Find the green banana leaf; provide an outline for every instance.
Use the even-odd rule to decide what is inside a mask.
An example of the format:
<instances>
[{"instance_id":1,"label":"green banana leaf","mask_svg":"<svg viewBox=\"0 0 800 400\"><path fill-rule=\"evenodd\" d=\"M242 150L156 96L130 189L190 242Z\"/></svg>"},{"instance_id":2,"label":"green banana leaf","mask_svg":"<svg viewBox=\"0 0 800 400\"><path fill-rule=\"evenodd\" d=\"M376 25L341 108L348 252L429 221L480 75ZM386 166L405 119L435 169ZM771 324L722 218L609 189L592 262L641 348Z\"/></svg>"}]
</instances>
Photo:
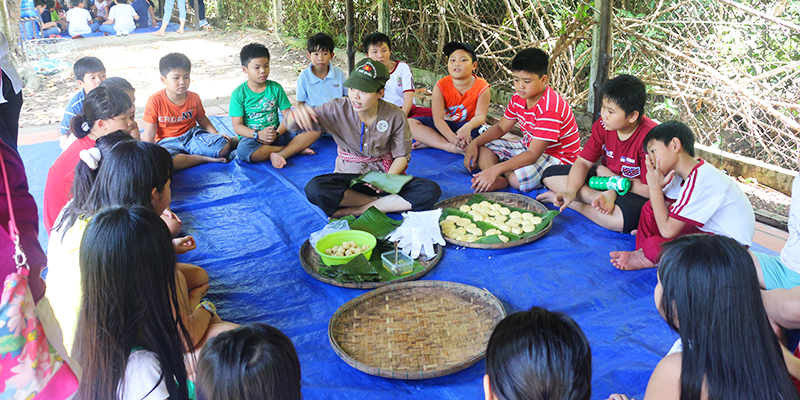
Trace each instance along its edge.
<instances>
[{"instance_id":1,"label":"green banana leaf","mask_svg":"<svg viewBox=\"0 0 800 400\"><path fill-rule=\"evenodd\" d=\"M390 281L404 278L411 274L423 271L425 267L417 260L415 260L412 272L404 275L396 276L382 265L381 254L387 251L393 250L393 243L383 240L379 240L371 256L369 262L362 253L346 264L331 267L322 265L319 266L318 271L321 275L326 276L335 280L340 283L353 282L361 283L366 282Z\"/></svg>"},{"instance_id":2,"label":"green banana leaf","mask_svg":"<svg viewBox=\"0 0 800 400\"><path fill-rule=\"evenodd\" d=\"M543 219L532 232L522 233L518 235L510 232L504 232L503 234L508 237L510 241L518 240L523 237L528 237L537 234L547 226L559 212L554 210L549 210L544 213L538 213L519 208L508 206L504 204L491 201L481 195L475 194L466 204L470 206L485 201L500 204L504 207L508 208L512 211L517 211L521 213L531 213ZM440 221L446 219L447 216L452 215L470 219L480 228L484 231L488 229L498 229L496 226L482 221L474 221L470 215L454 208L448 208L443 210ZM503 243L497 234L479 239L474 243L489 244L494 244Z\"/></svg>"},{"instance_id":3,"label":"green banana leaf","mask_svg":"<svg viewBox=\"0 0 800 400\"><path fill-rule=\"evenodd\" d=\"M382 239L400 225L403 221L398 221L388 217L386 214L374 207L370 207L359 217L354 221L348 221L349 223L350 229L364 231L373 234L377 239Z\"/></svg>"},{"instance_id":4,"label":"green banana leaf","mask_svg":"<svg viewBox=\"0 0 800 400\"><path fill-rule=\"evenodd\" d=\"M392 174L370 171L354 179L350 183L350 187L351 187L359 183L367 183L385 192L397 194L402 190L403 186L413 179L413 176L407 175Z\"/></svg>"}]
</instances>

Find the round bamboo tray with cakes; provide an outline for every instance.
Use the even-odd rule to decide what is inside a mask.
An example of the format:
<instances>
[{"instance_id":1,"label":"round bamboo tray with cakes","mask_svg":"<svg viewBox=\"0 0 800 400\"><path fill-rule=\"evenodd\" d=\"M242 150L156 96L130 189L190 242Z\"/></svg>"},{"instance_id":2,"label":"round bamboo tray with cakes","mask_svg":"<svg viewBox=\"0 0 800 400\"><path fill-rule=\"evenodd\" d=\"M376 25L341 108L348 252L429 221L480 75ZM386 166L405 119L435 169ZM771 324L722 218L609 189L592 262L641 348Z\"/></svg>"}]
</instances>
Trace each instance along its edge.
<instances>
[{"instance_id":1,"label":"round bamboo tray with cakes","mask_svg":"<svg viewBox=\"0 0 800 400\"><path fill-rule=\"evenodd\" d=\"M532 242L546 235L551 229L553 224L552 220L558 211L549 210L539 202L532 198L524 195L504 192L489 192L491 193L471 194L458 196L438 202L434 207L444 209L440 221L445 221L449 218L453 219L455 215L462 219L468 219L470 223L477 225L483 233L494 229L501 233L494 236L498 238L502 235L508 238L507 242L493 239L473 242L460 240L444 235L443 236L447 242L458 246L483 249L500 249L514 247ZM532 232L526 232L518 234L513 234L509 232L501 232L496 224L472 219L475 217L459 210L462 206L484 203L498 204L505 208L509 209L509 212L532 213L541 219Z\"/></svg>"}]
</instances>

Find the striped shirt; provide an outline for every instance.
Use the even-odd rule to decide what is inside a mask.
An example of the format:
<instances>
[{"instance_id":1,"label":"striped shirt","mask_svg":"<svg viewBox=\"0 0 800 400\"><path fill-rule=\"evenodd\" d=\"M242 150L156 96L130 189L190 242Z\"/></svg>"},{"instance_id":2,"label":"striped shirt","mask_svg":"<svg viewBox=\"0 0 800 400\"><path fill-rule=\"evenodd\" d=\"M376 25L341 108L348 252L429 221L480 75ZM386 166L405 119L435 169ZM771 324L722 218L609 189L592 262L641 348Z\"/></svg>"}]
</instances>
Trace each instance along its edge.
<instances>
[{"instance_id":1,"label":"striped shirt","mask_svg":"<svg viewBox=\"0 0 800 400\"><path fill-rule=\"evenodd\" d=\"M65 109L61 124L59 131L59 135L68 135L70 131L70 123L72 118L78 114L82 114L83 102L85 97L85 93L83 89L80 90L70 101Z\"/></svg>"},{"instance_id":2,"label":"striped shirt","mask_svg":"<svg viewBox=\"0 0 800 400\"><path fill-rule=\"evenodd\" d=\"M729 237L746 246L752 246L755 227L755 221L753 209L747 197L732 178L713 166L705 162L701 159L683 181L677 176L664 187L665 196L669 198L679 189L679 193L676 200L669 208L669 216L673 218L696 227L701 231Z\"/></svg>"},{"instance_id":3,"label":"striped shirt","mask_svg":"<svg viewBox=\"0 0 800 400\"><path fill-rule=\"evenodd\" d=\"M569 104L548 85L545 92L536 104L530 109L526 109L526 100L521 98L518 94L514 94L504 114L504 118L518 122L520 128L524 135L522 141L527 149L533 139L544 140L552 143L546 148L545 153L557 158L565 164L570 165L574 163L580 151L580 139L577 125Z\"/></svg>"}]
</instances>

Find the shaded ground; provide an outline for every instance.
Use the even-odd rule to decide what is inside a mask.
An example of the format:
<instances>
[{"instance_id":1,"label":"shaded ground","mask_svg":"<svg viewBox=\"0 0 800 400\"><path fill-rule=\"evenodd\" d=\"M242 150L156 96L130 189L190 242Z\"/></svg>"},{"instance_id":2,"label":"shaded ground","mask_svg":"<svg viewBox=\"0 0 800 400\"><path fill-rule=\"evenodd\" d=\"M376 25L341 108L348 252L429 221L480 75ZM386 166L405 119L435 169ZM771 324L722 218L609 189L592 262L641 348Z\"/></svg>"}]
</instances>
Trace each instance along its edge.
<instances>
[{"instance_id":1,"label":"shaded ground","mask_svg":"<svg viewBox=\"0 0 800 400\"><path fill-rule=\"evenodd\" d=\"M192 61L192 84L190 90L197 92L207 106L228 103L231 91L246 79L241 69L238 54L243 45L253 42L260 42L267 46L271 54L271 66L270 79L277 81L283 86L290 98L294 100L297 76L308 65L304 50L291 48L279 40L275 35L259 31L233 31L189 32L184 36L170 35L166 38L157 38L147 34L139 34L121 38L117 37L98 38L93 41L76 42L77 50L65 58L71 63L83 56L94 56L100 58L106 67L108 77L119 76L126 78L136 89L137 118L141 116L148 97L163 87L158 69L158 60L164 55L171 52L184 52ZM66 104L79 89L71 70L66 70L51 76L40 75L40 88L36 92L24 90L25 101L20 119L21 129L37 126L59 124ZM755 207L787 218L791 198L781 193L761 185L739 182L740 186ZM346 71L345 50L339 50L333 64ZM492 105L492 114L502 115L503 105ZM582 137L587 137L589 132L582 132Z\"/></svg>"}]
</instances>

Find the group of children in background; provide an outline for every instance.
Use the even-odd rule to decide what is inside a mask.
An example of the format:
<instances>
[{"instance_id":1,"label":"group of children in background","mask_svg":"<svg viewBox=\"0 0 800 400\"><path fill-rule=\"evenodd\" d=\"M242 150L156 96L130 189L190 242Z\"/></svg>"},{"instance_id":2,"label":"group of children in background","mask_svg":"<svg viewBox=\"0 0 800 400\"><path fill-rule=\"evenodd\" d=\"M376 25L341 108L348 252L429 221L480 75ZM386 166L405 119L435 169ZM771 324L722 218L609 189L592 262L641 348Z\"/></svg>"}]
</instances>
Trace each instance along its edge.
<instances>
[{"instance_id":1,"label":"group of children in background","mask_svg":"<svg viewBox=\"0 0 800 400\"><path fill-rule=\"evenodd\" d=\"M53 0L35 0L34 4L40 17L38 23L42 37L59 36L66 31L71 38L78 38L98 31L109 35L126 36L137 28L158 27L158 20L155 15L155 5L152 0L67 0L60 2ZM172 4L168 4L169 8L165 8L166 18L159 31L153 32L154 35L163 35L171 17L172 9ZM179 33L183 33L185 22L185 4L181 4L183 8L180 14L180 24ZM199 6L201 17L201 26L207 25L204 15L205 11L203 1L199 0Z\"/></svg>"},{"instance_id":2,"label":"group of children in background","mask_svg":"<svg viewBox=\"0 0 800 400\"><path fill-rule=\"evenodd\" d=\"M249 393L270 393L273 399L300 399L300 365L290 340L274 328L259 324L240 327L220 319L213 304L202 300L208 290L208 276L201 267L176 262L176 256L196 247L191 237L178 238L181 220L169 210L171 171L210 162L228 162L234 154L244 162L270 162L279 169L296 153L314 154L310 147L324 132L331 136L339 149L333 173L314 177L305 188L309 200L330 216L359 214L372 205L386 212L431 209L442 191L434 181L416 176L397 194L384 193L366 184L349 185L352 179L368 171L404 174L414 149L432 147L462 154L475 192L494 191L510 186L525 192L545 186L538 199L564 209L570 207L606 229L636 234L636 250L611 252L612 264L623 270L658 267L654 298L660 314L682 338L654 371L644 399L798 399L789 371L800 376L800 361L780 345L770 326L770 318L789 328L800 326L800 317L784 312L799 284L797 217L791 220L791 236L780 259L746 250L753 243L754 217L750 202L730 177L695 156L693 132L683 123L671 121L658 125L645 115L646 85L632 75L619 75L602 86L602 117L595 124L583 149L571 106L548 84L549 55L539 49L520 50L511 62L515 92L499 122L484 130L490 97L490 85L474 73L478 63L474 47L453 41L444 46L449 75L435 84L429 110L413 105L413 80L409 65L391 58L391 40L377 32L363 40L368 58L360 61L348 78L331 63L335 42L322 33L308 39L309 67L298 76L297 104L293 109L281 85L269 79L270 53L262 44L248 44L239 55L247 80L232 92L229 111L236 138L221 135L212 125L197 94L189 91L192 62L179 52L162 57L159 67L165 89L150 96L145 108L143 133L134 120L133 89L123 78L105 79L105 69L99 59L86 57L73 67L81 90L68 104L61 127L64 151L49 172L44 197L45 228L50 232L48 292L73 368L82 371L81 398L174 398L190 398L196 388L198 399L254 398ZM509 316L497 326L487 346L486 399L590 398L591 352L584 333L568 316L536 308ZM633 187L626 194L590 188L587 181L593 176L630 178ZM199 361L184 364L184 353L199 353ZM517 125L522 140L504 138Z\"/></svg>"}]
</instances>

